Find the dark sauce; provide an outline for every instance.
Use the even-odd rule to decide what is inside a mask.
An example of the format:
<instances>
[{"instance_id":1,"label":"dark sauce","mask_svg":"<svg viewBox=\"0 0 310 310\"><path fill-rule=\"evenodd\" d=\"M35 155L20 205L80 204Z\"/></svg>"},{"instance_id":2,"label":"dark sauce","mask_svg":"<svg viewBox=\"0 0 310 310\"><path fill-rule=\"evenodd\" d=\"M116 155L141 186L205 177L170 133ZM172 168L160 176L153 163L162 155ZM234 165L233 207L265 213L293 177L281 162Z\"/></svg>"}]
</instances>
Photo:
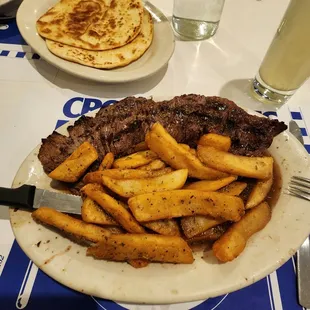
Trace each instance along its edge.
<instances>
[{"instance_id":1,"label":"dark sauce","mask_svg":"<svg viewBox=\"0 0 310 310\"><path fill-rule=\"evenodd\" d=\"M273 171L273 184L265 200L270 206L272 208L275 206L278 200L281 193L281 192L283 181L281 173L280 167L274 158ZM268 156L272 157L272 155L267 151L266 150L264 156Z\"/></svg>"},{"instance_id":2,"label":"dark sauce","mask_svg":"<svg viewBox=\"0 0 310 310\"><path fill-rule=\"evenodd\" d=\"M276 204L279 198L281 192L283 180L282 179L281 170L280 172L280 167L274 160L273 173L273 184L271 189L266 198L267 203L271 206L269 207L274 207Z\"/></svg>"}]
</instances>

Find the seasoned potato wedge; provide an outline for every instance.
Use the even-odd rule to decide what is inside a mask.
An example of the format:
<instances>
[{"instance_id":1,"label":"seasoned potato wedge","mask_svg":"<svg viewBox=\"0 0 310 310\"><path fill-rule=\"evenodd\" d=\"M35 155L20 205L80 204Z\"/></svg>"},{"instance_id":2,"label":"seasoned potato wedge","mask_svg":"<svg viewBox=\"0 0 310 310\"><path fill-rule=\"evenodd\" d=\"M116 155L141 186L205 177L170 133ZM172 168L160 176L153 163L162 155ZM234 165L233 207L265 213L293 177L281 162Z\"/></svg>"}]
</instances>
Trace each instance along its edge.
<instances>
[{"instance_id":1,"label":"seasoned potato wedge","mask_svg":"<svg viewBox=\"0 0 310 310\"><path fill-rule=\"evenodd\" d=\"M150 263L146 260L142 259L138 259L134 260L129 260L128 262L132 267L137 268L141 268L145 267ZM110 226L105 228L112 234L124 234L125 232L121 227L117 226Z\"/></svg>"},{"instance_id":2,"label":"seasoned potato wedge","mask_svg":"<svg viewBox=\"0 0 310 310\"><path fill-rule=\"evenodd\" d=\"M105 169L109 169L113 166L114 158L114 154L110 152L106 154L101 163L98 169L100 171Z\"/></svg>"},{"instance_id":3,"label":"seasoned potato wedge","mask_svg":"<svg viewBox=\"0 0 310 310\"><path fill-rule=\"evenodd\" d=\"M229 184L237 179L238 178L234 176L230 176L228 177L216 180L205 180L194 182L190 184L185 187L187 189L192 189L204 191L216 191L221 188Z\"/></svg>"},{"instance_id":4,"label":"seasoned potato wedge","mask_svg":"<svg viewBox=\"0 0 310 310\"><path fill-rule=\"evenodd\" d=\"M222 219L215 219L207 216L203 216L197 215L198 216L193 216L185 217L181 219L181 226L185 236L188 238L191 238L204 232L209 229L218 225L226 221Z\"/></svg>"},{"instance_id":5,"label":"seasoned potato wedge","mask_svg":"<svg viewBox=\"0 0 310 310\"><path fill-rule=\"evenodd\" d=\"M205 146L210 146L215 148L226 152L230 149L231 145L231 141L230 137L216 134L212 133L209 133L204 135L199 139L198 144L198 145Z\"/></svg>"},{"instance_id":6,"label":"seasoned potato wedge","mask_svg":"<svg viewBox=\"0 0 310 310\"><path fill-rule=\"evenodd\" d=\"M180 237L174 236L168 236L148 234L124 234L120 235L112 235L101 242L92 247L88 248L87 253L88 254L100 259L105 259L115 261L126 261L134 259L144 259L148 261L152 261L166 263L180 263L189 264L194 261L193 255L191 250L187 243Z\"/></svg>"},{"instance_id":7,"label":"seasoned potato wedge","mask_svg":"<svg viewBox=\"0 0 310 310\"><path fill-rule=\"evenodd\" d=\"M179 142L179 146L181 146L184 150L189 151L190 150L190 146L186 144L180 143Z\"/></svg>"},{"instance_id":8,"label":"seasoned potato wedge","mask_svg":"<svg viewBox=\"0 0 310 310\"><path fill-rule=\"evenodd\" d=\"M142 224L146 227L162 235L179 236L181 235L179 226L176 220L172 219L168 219L166 220L161 220L144 223Z\"/></svg>"},{"instance_id":9,"label":"seasoned potato wedge","mask_svg":"<svg viewBox=\"0 0 310 310\"><path fill-rule=\"evenodd\" d=\"M273 157L249 157L236 155L218 150L212 147L198 145L198 156L203 163L218 170L232 174L251 178L264 179L270 178L272 176L273 166Z\"/></svg>"},{"instance_id":10,"label":"seasoned potato wedge","mask_svg":"<svg viewBox=\"0 0 310 310\"><path fill-rule=\"evenodd\" d=\"M39 222L56 228L68 234L72 235L76 238L82 240L86 240L94 242L102 241L106 237L112 235L108 230L98 226L91 224L86 223L81 220L74 218L70 216L57 211L54 209L46 207L41 207L31 214L34 219Z\"/></svg>"},{"instance_id":11,"label":"seasoned potato wedge","mask_svg":"<svg viewBox=\"0 0 310 310\"><path fill-rule=\"evenodd\" d=\"M107 229L111 234L121 234L125 233L125 230L123 229L119 226L108 226L103 228Z\"/></svg>"},{"instance_id":12,"label":"seasoned potato wedge","mask_svg":"<svg viewBox=\"0 0 310 310\"><path fill-rule=\"evenodd\" d=\"M162 169L166 167L166 164L162 161L158 159L156 159L154 160L148 164L140 167L138 167L138 169L145 170L158 170Z\"/></svg>"},{"instance_id":13,"label":"seasoned potato wedge","mask_svg":"<svg viewBox=\"0 0 310 310\"><path fill-rule=\"evenodd\" d=\"M83 204L81 210L81 214L83 221L90 223L102 225L112 226L116 226L119 224L109 215L94 201L88 197L86 197L83 202Z\"/></svg>"},{"instance_id":14,"label":"seasoned potato wedge","mask_svg":"<svg viewBox=\"0 0 310 310\"><path fill-rule=\"evenodd\" d=\"M261 203L263 201L264 201L268 194L272 186L273 182L273 177L272 175L269 179L263 180L258 180L251 192L246 203L246 209L249 209L254 207Z\"/></svg>"},{"instance_id":15,"label":"seasoned potato wedge","mask_svg":"<svg viewBox=\"0 0 310 310\"><path fill-rule=\"evenodd\" d=\"M175 169L188 169L189 176L194 177L200 179L215 179L222 178L227 176L227 174L205 166L201 163L199 159L193 155L190 151L185 150L184 147L180 146L174 138L163 128L161 124L155 123L152 127L150 131L146 135L146 142L150 149L156 153L165 162Z\"/></svg>"},{"instance_id":16,"label":"seasoned potato wedge","mask_svg":"<svg viewBox=\"0 0 310 310\"><path fill-rule=\"evenodd\" d=\"M196 157L197 153L196 155L196 150L194 148L190 148L189 152L194 156Z\"/></svg>"},{"instance_id":17,"label":"seasoned potato wedge","mask_svg":"<svg viewBox=\"0 0 310 310\"><path fill-rule=\"evenodd\" d=\"M126 208L118 201L112 197L105 193L99 190L95 189L88 185L92 185L93 184L88 184L81 189L82 192L101 206L103 210L113 217L125 230L131 233L145 233L145 229L140 225Z\"/></svg>"},{"instance_id":18,"label":"seasoned potato wedge","mask_svg":"<svg viewBox=\"0 0 310 310\"><path fill-rule=\"evenodd\" d=\"M173 190L175 191L170 191L151 193L136 196L129 199L128 202L129 207L136 219L140 222L144 222L185 216L200 215L207 215L216 218L221 218L233 221L239 221L244 212L244 205L242 199L237 197L215 192L206 192L194 190Z\"/></svg>"},{"instance_id":19,"label":"seasoned potato wedge","mask_svg":"<svg viewBox=\"0 0 310 310\"><path fill-rule=\"evenodd\" d=\"M214 241L218 240L225 232L228 228L229 227L229 223L225 223L211 228L207 230L200 234L188 239L186 239L187 243L191 245L197 243Z\"/></svg>"},{"instance_id":20,"label":"seasoned potato wedge","mask_svg":"<svg viewBox=\"0 0 310 310\"><path fill-rule=\"evenodd\" d=\"M135 144L134 151L137 152L144 151L148 150L148 147L145 141L141 141L143 142L137 144L136 146Z\"/></svg>"},{"instance_id":21,"label":"seasoned potato wedge","mask_svg":"<svg viewBox=\"0 0 310 310\"><path fill-rule=\"evenodd\" d=\"M141 151L115 160L113 164L114 169L115 168L122 169L131 169L139 167L148 164L153 160L158 158L157 154L152 151L148 150L144 151Z\"/></svg>"},{"instance_id":22,"label":"seasoned potato wedge","mask_svg":"<svg viewBox=\"0 0 310 310\"><path fill-rule=\"evenodd\" d=\"M85 142L79 146L67 159L51 172L49 173L49 177L53 179L65 182L74 182L78 181L80 177L84 174L87 169L93 162L97 160L98 154L95 148L88 142Z\"/></svg>"},{"instance_id":23,"label":"seasoned potato wedge","mask_svg":"<svg viewBox=\"0 0 310 310\"><path fill-rule=\"evenodd\" d=\"M143 259L136 259L132 260L129 260L128 263L133 267L137 269L138 268L143 268L147 266L148 266L149 262L147 260Z\"/></svg>"},{"instance_id":24,"label":"seasoned potato wedge","mask_svg":"<svg viewBox=\"0 0 310 310\"><path fill-rule=\"evenodd\" d=\"M125 170L117 169L109 169L101 171L90 172L86 174L83 180L85 184L91 183L95 183L102 184L102 176L106 176L110 177L114 179L133 179L146 178L150 178L163 175L169 173L173 171L170 167L169 167L162 169L153 171L152 169L151 171L136 169L123 169Z\"/></svg>"},{"instance_id":25,"label":"seasoned potato wedge","mask_svg":"<svg viewBox=\"0 0 310 310\"><path fill-rule=\"evenodd\" d=\"M243 182L241 182L235 181L224 187L219 190L219 192L234 196L239 196L247 186L247 183Z\"/></svg>"},{"instance_id":26,"label":"seasoned potato wedge","mask_svg":"<svg viewBox=\"0 0 310 310\"><path fill-rule=\"evenodd\" d=\"M271 217L271 210L268 204L264 202L248 211L240 221L234 224L214 243L213 248L213 253L220 261L225 262L230 261L234 259L241 254L244 249L249 238L254 234L264 228L269 221Z\"/></svg>"},{"instance_id":27,"label":"seasoned potato wedge","mask_svg":"<svg viewBox=\"0 0 310 310\"><path fill-rule=\"evenodd\" d=\"M115 179L105 176L102 177L102 183L111 190L121 196L126 198L132 197L136 195L154 192L164 191L182 188L186 181L188 173L188 169L181 169L166 174L161 176L145 179L129 179L119 180Z\"/></svg>"}]
</instances>

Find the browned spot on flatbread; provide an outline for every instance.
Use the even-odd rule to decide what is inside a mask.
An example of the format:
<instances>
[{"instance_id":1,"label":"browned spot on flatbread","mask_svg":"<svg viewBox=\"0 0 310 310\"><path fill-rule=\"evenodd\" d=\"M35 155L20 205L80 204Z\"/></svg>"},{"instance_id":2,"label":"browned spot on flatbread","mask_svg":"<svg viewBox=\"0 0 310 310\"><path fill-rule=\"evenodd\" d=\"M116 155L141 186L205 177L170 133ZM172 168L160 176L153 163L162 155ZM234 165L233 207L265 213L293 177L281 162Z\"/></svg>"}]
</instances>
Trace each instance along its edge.
<instances>
[{"instance_id":1,"label":"browned spot on flatbread","mask_svg":"<svg viewBox=\"0 0 310 310\"><path fill-rule=\"evenodd\" d=\"M112 0L110 6L111 9L114 9L116 6L116 1L114 0Z\"/></svg>"},{"instance_id":2,"label":"browned spot on flatbread","mask_svg":"<svg viewBox=\"0 0 310 310\"><path fill-rule=\"evenodd\" d=\"M42 25L46 25L47 23L40 20L39 21L38 19L37 24Z\"/></svg>"},{"instance_id":3,"label":"browned spot on flatbread","mask_svg":"<svg viewBox=\"0 0 310 310\"><path fill-rule=\"evenodd\" d=\"M116 55L121 61L125 59L123 55L122 54L118 54Z\"/></svg>"},{"instance_id":4,"label":"browned spot on flatbread","mask_svg":"<svg viewBox=\"0 0 310 310\"><path fill-rule=\"evenodd\" d=\"M58 18L59 19L53 19L50 23L50 24L57 25L62 23L62 19Z\"/></svg>"},{"instance_id":5,"label":"browned spot on flatbread","mask_svg":"<svg viewBox=\"0 0 310 310\"><path fill-rule=\"evenodd\" d=\"M100 44L99 43L93 44L89 43L89 46L94 49L98 49L100 46ZM84 48L82 46L79 47Z\"/></svg>"},{"instance_id":6,"label":"browned spot on flatbread","mask_svg":"<svg viewBox=\"0 0 310 310\"><path fill-rule=\"evenodd\" d=\"M86 58L87 60L92 62L93 61L95 60L94 56L90 55L86 56Z\"/></svg>"},{"instance_id":7,"label":"browned spot on flatbread","mask_svg":"<svg viewBox=\"0 0 310 310\"><path fill-rule=\"evenodd\" d=\"M40 32L45 33L47 34L52 32L51 31L51 30L47 28L45 29L44 29Z\"/></svg>"},{"instance_id":8,"label":"browned spot on flatbread","mask_svg":"<svg viewBox=\"0 0 310 310\"><path fill-rule=\"evenodd\" d=\"M93 20L93 23L96 23L100 20L99 17L95 17Z\"/></svg>"},{"instance_id":9,"label":"browned spot on flatbread","mask_svg":"<svg viewBox=\"0 0 310 310\"><path fill-rule=\"evenodd\" d=\"M100 35L95 31L93 30L89 30L88 32L89 36L94 37L100 39Z\"/></svg>"},{"instance_id":10,"label":"browned spot on flatbread","mask_svg":"<svg viewBox=\"0 0 310 310\"><path fill-rule=\"evenodd\" d=\"M140 7L139 3L135 2L136 1L131 1L130 6L131 9L138 8Z\"/></svg>"},{"instance_id":11,"label":"browned spot on flatbread","mask_svg":"<svg viewBox=\"0 0 310 310\"><path fill-rule=\"evenodd\" d=\"M68 20L67 25L69 32L74 33L82 34L86 31L89 24L93 22L94 19L98 18L97 14L101 12L101 7L98 3L89 1L80 1L79 3L74 9L72 13L68 14Z\"/></svg>"},{"instance_id":12,"label":"browned spot on flatbread","mask_svg":"<svg viewBox=\"0 0 310 310\"><path fill-rule=\"evenodd\" d=\"M56 14L57 14L57 13L53 11L53 8L48 11L47 12L44 16L52 16Z\"/></svg>"},{"instance_id":13,"label":"browned spot on flatbread","mask_svg":"<svg viewBox=\"0 0 310 310\"><path fill-rule=\"evenodd\" d=\"M110 18L112 19L109 19L109 26L113 29L117 28L116 27L116 22L114 18Z\"/></svg>"}]
</instances>

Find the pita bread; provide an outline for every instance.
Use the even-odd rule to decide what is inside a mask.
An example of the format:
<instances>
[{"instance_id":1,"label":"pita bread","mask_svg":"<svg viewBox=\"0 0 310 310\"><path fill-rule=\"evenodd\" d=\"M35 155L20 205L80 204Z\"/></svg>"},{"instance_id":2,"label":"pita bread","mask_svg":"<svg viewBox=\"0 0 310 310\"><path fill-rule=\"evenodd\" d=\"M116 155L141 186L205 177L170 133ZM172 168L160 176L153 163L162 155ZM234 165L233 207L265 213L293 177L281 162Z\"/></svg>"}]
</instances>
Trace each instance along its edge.
<instances>
[{"instance_id":1,"label":"pita bread","mask_svg":"<svg viewBox=\"0 0 310 310\"><path fill-rule=\"evenodd\" d=\"M122 46L133 40L140 32L143 12L142 0L62 0L52 8L37 21L37 31L43 37L54 41L72 46L90 50L106 50Z\"/></svg>"},{"instance_id":2,"label":"pita bread","mask_svg":"<svg viewBox=\"0 0 310 310\"><path fill-rule=\"evenodd\" d=\"M153 36L153 23L151 15L144 9L143 19L140 33L132 42L122 47L111 50L101 51L91 51L73 47L49 40L46 40L47 47L55 55L67 60L87 66L104 69L109 69L127 65L142 56L151 44Z\"/></svg>"}]
</instances>

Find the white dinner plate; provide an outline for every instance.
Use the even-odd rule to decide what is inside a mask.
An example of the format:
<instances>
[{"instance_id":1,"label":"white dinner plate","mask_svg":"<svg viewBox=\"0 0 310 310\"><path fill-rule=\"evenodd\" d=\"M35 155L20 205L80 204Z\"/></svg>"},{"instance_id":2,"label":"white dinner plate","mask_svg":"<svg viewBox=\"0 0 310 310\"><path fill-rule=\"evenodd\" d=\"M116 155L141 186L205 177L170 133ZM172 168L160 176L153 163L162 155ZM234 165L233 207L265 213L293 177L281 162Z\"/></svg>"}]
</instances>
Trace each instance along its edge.
<instances>
[{"instance_id":1,"label":"white dinner plate","mask_svg":"<svg viewBox=\"0 0 310 310\"><path fill-rule=\"evenodd\" d=\"M162 12L150 3L146 2L145 7L153 17L154 25L154 35L153 40L149 48L142 57L125 67L107 70L98 69L85 66L62 59L54 55L49 51L43 38L37 33L36 26L36 22L42 14L60 0L24 0L20 6L16 18L18 27L21 34L25 40L43 59L60 69L66 72L86 79L109 83L122 83L141 79L153 75L167 64L173 53L175 45L175 41L173 31L168 20Z\"/></svg>"},{"instance_id":2,"label":"white dinner plate","mask_svg":"<svg viewBox=\"0 0 310 310\"><path fill-rule=\"evenodd\" d=\"M278 201L273 210L272 218L265 228L250 239L244 251L238 258L231 262L223 264L218 262L210 252L195 252L195 263L188 265L160 264L154 262L145 268L135 269L126 263L109 262L86 256L86 248L74 243L55 232L33 221L29 212L23 211L10 211L11 223L17 241L23 250L36 265L55 280L75 290L99 297L118 301L136 303L173 303L198 300L221 295L247 286L261 279L284 264L297 250L310 232L310 211L309 202L288 195L284 192L292 175L302 175L310 178L310 168L309 157L302 145L289 132L284 132L275 137L269 151L279 165L283 179L283 187ZM37 146L23 162L14 180L13 188L25 183L48 189L51 181L45 174L37 157L39 146ZM66 125L59 129L60 133L66 134Z\"/></svg>"}]
</instances>

